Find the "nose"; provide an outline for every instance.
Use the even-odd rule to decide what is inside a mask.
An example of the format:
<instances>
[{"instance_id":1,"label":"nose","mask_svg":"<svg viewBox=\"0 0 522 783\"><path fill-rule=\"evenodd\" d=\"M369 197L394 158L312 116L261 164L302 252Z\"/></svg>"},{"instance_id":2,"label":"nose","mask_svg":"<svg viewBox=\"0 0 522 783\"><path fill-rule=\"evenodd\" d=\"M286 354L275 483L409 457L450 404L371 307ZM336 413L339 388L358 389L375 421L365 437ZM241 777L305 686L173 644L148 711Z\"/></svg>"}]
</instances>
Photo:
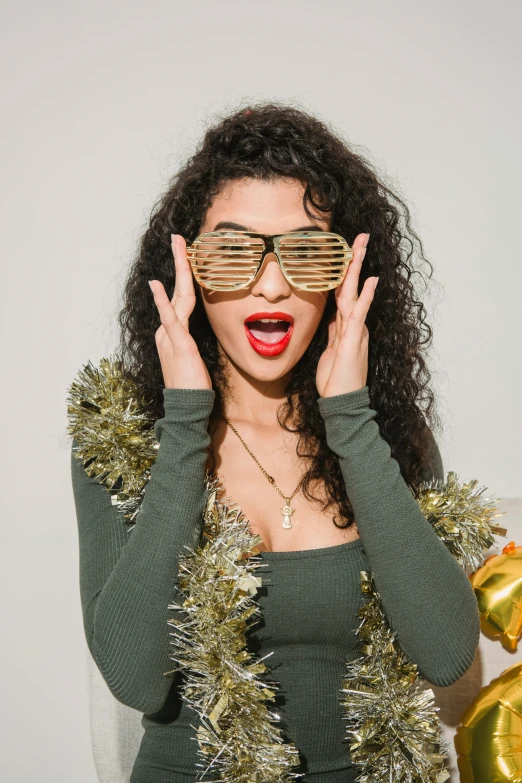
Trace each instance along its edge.
<instances>
[{"instance_id":1,"label":"nose","mask_svg":"<svg viewBox=\"0 0 522 783\"><path fill-rule=\"evenodd\" d=\"M291 288L284 276L281 270L275 252L268 252L264 258L260 269L252 285L251 291L252 295L259 296L263 296L268 300L272 301L291 294Z\"/></svg>"}]
</instances>

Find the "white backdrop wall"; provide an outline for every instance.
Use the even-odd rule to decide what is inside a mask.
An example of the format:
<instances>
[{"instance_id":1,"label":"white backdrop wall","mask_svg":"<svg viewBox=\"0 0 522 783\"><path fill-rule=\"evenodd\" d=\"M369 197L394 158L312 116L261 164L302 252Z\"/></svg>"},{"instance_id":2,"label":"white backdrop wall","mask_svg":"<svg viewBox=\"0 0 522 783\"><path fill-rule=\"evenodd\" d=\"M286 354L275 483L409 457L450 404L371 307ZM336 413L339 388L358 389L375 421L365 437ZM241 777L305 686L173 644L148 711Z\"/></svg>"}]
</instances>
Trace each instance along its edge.
<instances>
[{"instance_id":1,"label":"white backdrop wall","mask_svg":"<svg viewBox=\"0 0 522 783\"><path fill-rule=\"evenodd\" d=\"M262 3L93 0L88 3L2 2L2 246L3 428L1 509L5 533L1 574L4 627L2 654L4 724L1 736L4 778L16 783L46 780L91 783L97 779L90 744L85 647L79 599L77 533L70 479L65 397L68 384L87 359L96 362L117 344L116 314L128 263L152 206L170 176L192 150L209 123L241 102L272 99L293 101L334 125L374 163L406 200L435 271L435 295L426 304L434 330L432 366L445 428L440 444L446 468L477 479L502 498L522 497L519 399L521 383L520 145L521 7L518 2L441 1L437 3L354 1L266 0Z\"/></svg>"}]
</instances>

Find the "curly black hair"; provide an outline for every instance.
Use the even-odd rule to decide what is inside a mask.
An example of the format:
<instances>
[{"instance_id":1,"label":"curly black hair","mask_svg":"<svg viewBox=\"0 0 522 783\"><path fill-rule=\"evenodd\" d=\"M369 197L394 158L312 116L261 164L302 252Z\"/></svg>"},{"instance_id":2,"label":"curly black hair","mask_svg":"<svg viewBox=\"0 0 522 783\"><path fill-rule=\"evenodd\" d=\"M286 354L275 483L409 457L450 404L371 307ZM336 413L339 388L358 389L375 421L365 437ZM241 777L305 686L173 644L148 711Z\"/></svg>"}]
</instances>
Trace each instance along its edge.
<instances>
[{"instance_id":1,"label":"curly black hair","mask_svg":"<svg viewBox=\"0 0 522 783\"><path fill-rule=\"evenodd\" d=\"M441 426L430 384L431 375L424 355L433 337L422 302L417 301L411 277L422 274L411 261L417 243L420 259L434 269L425 257L421 240L412 229L408 205L382 181L369 161L329 126L300 107L273 101L241 106L208 128L198 149L173 177L164 194L154 206L124 287L122 308L119 313L120 341L118 352L126 374L139 385L149 403L152 420L163 416L163 377L154 335L161 322L147 280L161 280L170 299L176 284L170 234L181 234L189 244L196 236L213 199L227 182L246 177L268 180L280 177L293 178L304 184L303 207L311 218L308 202L319 212L331 212L331 231L344 236L350 245L361 231L371 235L359 282L359 293L368 276L380 278L366 322L369 333L368 385L371 407L377 412L376 421L400 468L403 477L416 498L433 452L433 432ZM352 526L354 517L336 454L327 446L315 382L317 363L326 346L328 323L335 310L334 292L330 290L323 316L308 348L294 367L278 417L282 428L299 434L297 455L309 458L311 467L302 488L308 500L319 500L310 493L311 481L323 481L326 495L323 511L332 506L341 516L332 520L339 529ZM207 318L198 285L195 286L197 301L188 326L209 372L216 395L208 432L212 433L227 395L226 373L215 336ZM212 471L215 464L211 446L209 450ZM287 421L297 422L292 430Z\"/></svg>"}]
</instances>

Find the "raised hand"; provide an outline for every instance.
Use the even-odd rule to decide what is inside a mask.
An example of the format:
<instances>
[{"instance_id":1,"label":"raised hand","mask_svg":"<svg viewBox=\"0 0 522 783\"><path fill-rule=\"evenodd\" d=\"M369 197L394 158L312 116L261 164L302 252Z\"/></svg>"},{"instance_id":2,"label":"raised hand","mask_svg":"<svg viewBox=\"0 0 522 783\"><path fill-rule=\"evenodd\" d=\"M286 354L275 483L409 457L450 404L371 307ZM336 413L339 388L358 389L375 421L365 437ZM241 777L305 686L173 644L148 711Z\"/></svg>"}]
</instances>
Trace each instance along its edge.
<instances>
[{"instance_id":1,"label":"raised hand","mask_svg":"<svg viewBox=\"0 0 522 783\"><path fill-rule=\"evenodd\" d=\"M198 388L212 389L212 382L206 366L202 359L197 346L188 329L188 321L196 302L192 271L186 255L186 243L182 235L171 235L175 269L175 287L172 300L169 300L162 283L156 279L149 282L160 317L161 323L155 334L155 340L159 356L166 388Z\"/></svg>"},{"instance_id":2,"label":"raised hand","mask_svg":"<svg viewBox=\"0 0 522 783\"><path fill-rule=\"evenodd\" d=\"M368 350L369 334L365 320L374 296L374 292L379 277L371 277L366 280L360 295L358 297L358 285L360 272L370 234L359 234L353 244L354 255L342 284L335 291L337 310L329 323L328 344L318 362L316 376L316 387L321 397L328 397L355 391L362 388L366 385L368 370Z\"/></svg>"}]
</instances>

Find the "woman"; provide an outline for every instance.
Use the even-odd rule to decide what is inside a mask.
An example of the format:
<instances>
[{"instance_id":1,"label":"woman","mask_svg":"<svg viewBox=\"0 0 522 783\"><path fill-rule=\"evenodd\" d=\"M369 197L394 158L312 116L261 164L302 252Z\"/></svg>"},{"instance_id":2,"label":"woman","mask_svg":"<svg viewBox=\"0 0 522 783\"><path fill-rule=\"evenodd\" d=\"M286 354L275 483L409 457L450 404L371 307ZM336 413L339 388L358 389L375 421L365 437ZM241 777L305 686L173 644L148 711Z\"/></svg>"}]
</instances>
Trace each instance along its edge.
<instances>
[{"instance_id":1,"label":"woman","mask_svg":"<svg viewBox=\"0 0 522 783\"><path fill-rule=\"evenodd\" d=\"M222 496L237 504L260 539L263 585L258 592L262 620L249 635L249 647L259 656L269 654L270 678L279 683L275 705L284 739L299 748L300 766L293 770L314 783L347 783L357 776L346 745L339 697L344 661L359 655L355 632L362 600L359 571L372 571L386 616L404 651L427 680L441 687L455 682L471 666L479 641L479 613L469 578L423 516L416 499L421 482L445 478L433 431L436 420L428 367L422 354L432 335L411 283L413 268L403 243L419 241L410 228L408 208L381 182L368 163L319 120L296 108L269 103L233 113L207 132L203 144L177 176L155 209L128 279L120 319L121 351L153 414L159 447L136 524L128 534L104 487L88 477L77 459L71 463L79 529L82 604L86 634L92 655L115 698L142 712L145 731L130 783L170 783L194 781L197 769L196 716L179 696L182 671L172 672L168 605L174 600L179 558L199 542L206 470L221 479ZM281 265L272 245L245 233L277 236L297 231L334 233L354 252L341 283L324 291L292 283L289 263ZM229 250L248 237L247 259L253 248L267 250L251 280L230 265L233 290L215 290L197 263L194 241L213 231L225 232Z\"/></svg>"}]
</instances>

